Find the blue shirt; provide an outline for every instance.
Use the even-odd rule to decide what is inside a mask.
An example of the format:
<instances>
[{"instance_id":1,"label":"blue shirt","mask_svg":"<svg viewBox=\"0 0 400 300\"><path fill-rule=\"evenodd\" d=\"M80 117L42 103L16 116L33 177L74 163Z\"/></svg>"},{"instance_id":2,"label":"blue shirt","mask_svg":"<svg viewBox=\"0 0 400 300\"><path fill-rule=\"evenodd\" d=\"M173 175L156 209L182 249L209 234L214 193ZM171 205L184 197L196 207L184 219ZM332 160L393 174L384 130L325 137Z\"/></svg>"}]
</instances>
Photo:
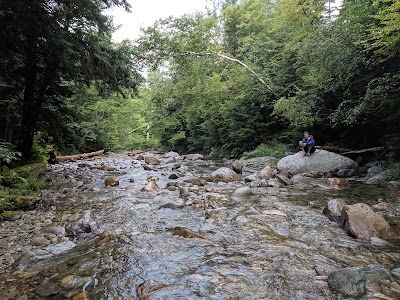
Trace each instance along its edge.
<instances>
[{"instance_id":1,"label":"blue shirt","mask_svg":"<svg viewBox=\"0 0 400 300\"><path fill-rule=\"evenodd\" d=\"M315 141L312 135L311 136L310 134L308 139L304 138L302 140L303 144L313 146L315 145Z\"/></svg>"}]
</instances>

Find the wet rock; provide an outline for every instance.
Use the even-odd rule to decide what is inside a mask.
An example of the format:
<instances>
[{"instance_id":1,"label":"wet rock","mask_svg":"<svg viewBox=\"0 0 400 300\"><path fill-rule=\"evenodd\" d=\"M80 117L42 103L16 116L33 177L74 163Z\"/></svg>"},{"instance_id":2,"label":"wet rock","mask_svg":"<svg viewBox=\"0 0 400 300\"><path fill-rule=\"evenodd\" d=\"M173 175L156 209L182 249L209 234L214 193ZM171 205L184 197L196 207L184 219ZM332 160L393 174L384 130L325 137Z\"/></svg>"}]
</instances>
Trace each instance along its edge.
<instances>
[{"instance_id":1,"label":"wet rock","mask_svg":"<svg viewBox=\"0 0 400 300\"><path fill-rule=\"evenodd\" d=\"M387 185L389 185L396 188L400 188L400 181L391 181L387 183L389 184Z\"/></svg>"},{"instance_id":2,"label":"wet rock","mask_svg":"<svg viewBox=\"0 0 400 300\"><path fill-rule=\"evenodd\" d=\"M400 268L396 268L391 271L391 275L396 279L399 280L400 278Z\"/></svg>"},{"instance_id":3,"label":"wet rock","mask_svg":"<svg viewBox=\"0 0 400 300\"><path fill-rule=\"evenodd\" d=\"M270 179L274 177L275 175L275 170L269 166L267 166L263 168L260 172L260 178L265 179Z\"/></svg>"},{"instance_id":4,"label":"wet rock","mask_svg":"<svg viewBox=\"0 0 400 300\"><path fill-rule=\"evenodd\" d=\"M352 169L357 170L358 164L353 160L347 157L331 152L324 150L318 150L309 157L307 156L304 157L302 152L299 152L293 155L290 155L283 158L277 163L278 170L284 169L293 174L305 173L315 171L326 173L335 173L341 169Z\"/></svg>"},{"instance_id":5,"label":"wet rock","mask_svg":"<svg viewBox=\"0 0 400 300\"><path fill-rule=\"evenodd\" d=\"M283 183L283 184L289 186L287 185L292 185L293 183L293 181L286 176L282 174L277 174L276 176L279 181Z\"/></svg>"},{"instance_id":6,"label":"wet rock","mask_svg":"<svg viewBox=\"0 0 400 300\"><path fill-rule=\"evenodd\" d=\"M249 175L244 178L245 182L253 182L258 180L258 177L255 175Z\"/></svg>"},{"instance_id":7,"label":"wet rock","mask_svg":"<svg viewBox=\"0 0 400 300\"><path fill-rule=\"evenodd\" d=\"M389 179L385 172L383 172L372 176L372 177L366 180L365 183L371 185L383 185L388 183Z\"/></svg>"},{"instance_id":8,"label":"wet rock","mask_svg":"<svg viewBox=\"0 0 400 300\"><path fill-rule=\"evenodd\" d=\"M153 156L145 156L144 158L144 162L149 165L156 165L160 164L160 160L157 157Z\"/></svg>"},{"instance_id":9,"label":"wet rock","mask_svg":"<svg viewBox=\"0 0 400 300\"><path fill-rule=\"evenodd\" d=\"M65 228L62 226L45 226L47 227L43 227L41 230L42 233L51 233L56 235L57 236L65 236L66 232Z\"/></svg>"},{"instance_id":10,"label":"wet rock","mask_svg":"<svg viewBox=\"0 0 400 300\"><path fill-rule=\"evenodd\" d=\"M74 289L82 287L84 285L89 283L89 284L93 281L92 277L82 277L78 275L68 275L61 280L61 286L64 288L70 289Z\"/></svg>"},{"instance_id":11,"label":"wet rock","mask_svg":"<svg viewBox=\"0 0 400 300\"><path fill-rule=\"evenodd\" d=\"M357 173L355 169L341 169L337 172L336 176L340 178L347 178L355 176Z\"/></svg>"},{"instance_id":12,"label":"wet rock","mask_svg":"<svg viewBox=\"0 0 400 300\"><path fill-rule=\"evenodd\" d=\"M170 157L164 160L164 164L169 164L177 162L175 161L177 160L173 157Z\"/></svg>"},{"instance_id":13,"label":"wet rock","mask_svg":"<svg viewBox=\"0 0 400 300\"><path fill-rule=\"evenodd\" d=\"M139 153L136 157L137 160L139 160L143 161L145 159L144 155L140 154Z\"/></svg>"},{"instance_id":14,"label":"wet rock","mask_svg":"<svg viewBox=\"0 0 400 300\"><path fill-rule=\"evenodd\" d=\"M164 204L159 207L159 209L165 208L174 209L180 209L184 207L183 203L167 202L169 203Z\"/></svg>"},{"instance_id":15,"label":"wet rock","mask_svg":"<svg viewBox=\"0 0 400 300\"><path fill-rule=\"evenodd\" d=\"M342 213L339 222L341 227L343 227L346 233L347 233L351 236L362 239L368 239L371 237L378 237L384 239L393 238L395 235L392 229L388 223L381 215L377 214L373 211L371 207L366 204L362 203L357 203L357 204L345 206L342 211Z\"/></svg>"},{"instance_id":16,"label":"wet rock","mask_svg":"<svg viewBox=\"0 0 400 300\"><path fill-rule=\"evenodd\" d=\"M109 186L110 186L114 187L119 185L119 181L115 178L106 178L104 182L106 187Z\"/></svg>"},{"instance_id":17,"label":"wet rock","mask_svg":"<svg viewBox=\"0 0 400 300\"><path fill-rule=\"evenodd\" d=\"M333 220L337 220L340 218L343 208L348 204L342 199L330 199L327 204L323 210L323 213L326 214L329 219L333 221Z\"/></svg>"},{"instance_id":18,"label":"wet rock","mask_svg":"<svg viewBox=\"0 0 400 300\"><path fill-rule=\"evenodd\" d=\"M208 239L202 235L184 227L175 227L168 230L172 232L173 236L174 235L180 236L186 238L191 238Z\"/></svg>"},{"instance_id":19,"label":"wet rock","mask_svg":"<svg viewBox=\"0 0 400 300\"><path fill-rule=\"evenodd\" d=\"M212 172L210 176L212 181L217 182L231 182L240 180L241 177L235 172L233 170L226 167L222 167Z\"/></svg>"},{"instance_id":20,"label":"wet rock","mask_svg":"<svg viewBox=\"0 0 400 300\"><path fill-rule=\"evenodd\" d=\"M41 297L49 297L49 296L57 294L59 292L59 288L56 284L52 282L48 279L46 279L35 289L35 293Z\"/></svg>"},{"instance_id":21,"label":"wet rock","mask_svg":"<svg viewBox=\"0 0 400 300\"><path fill-rule=\"evenodd\" d=\"M184 182L191 183L191 184L199 186L203 186L207 184L207 181L201 178L197 177L190 177L186 179L185 178Z\"/></svg>"},{"instance_id":22,"label":"wet rock","mask_svg":"<svg viewBox=\"0 0 400 300\"><path fill-rule=\"evenodd\" d=\"M327 180L330 185L334 187L336 186L347 185L348 183L348 181L344 178L328 178Z\"/></svg>"},{"instance_id":23,"label":"wet rock","mask_svg":"<svg viewBox=\"0 0 400 300\"><path fill-rule=\"evenodd\" d=\"M259 157L248 159L240 159L235 161L232 165L233 170L238 173L241 174L244 172L248 172L253 173L259 172L267 166L272 167L276 167L278 160L277 158L268 156L264 156L266 157Z\"/></svg>"},{"instance_id":24,"label":"wet rock","mask_svg":"<svg viewBox=\"0 0 400 300\"><path fill-rule=\"evenodd\" d=\"M372 265L367 265L361 268L361 272L362 272L366 280L366 288L373 288L374 286L378 286L383 280L391 278L390 277L390 271L382 265L378 264L370 264Z\"/></svg>"},{"instance_id":25,"label":"wet rock","mask_svg":"<svg viewBox=\"0 0 400 300\"><path fill-rule=\"evenodd\" d=\"M156 281L150 280L146 280L137 287L136 290L137 296L139 300L144 300L149 299L149 297L151 294L152 293L161 289L162 289L168 285Z\"/></svg>"},{"instance_id":26,"label":"wet rock","mask_svg":"<svg viewBox=\"0 0 400 300\"><path fill-rule=\"evenodd\" d=\"M333 272L328 275L328 287L335 292L344 296L351 297L360 297L365 294L365 281L366 281L365 277L362 273L360 268L348 267L349 268L344 268Z\"/></svg>"},{"instance_id":27,"label":"wet rock","mask_svg":"<svg viewBox=\"0 0 400 300\"><path fill-rule=\"evenodd\" d=\"M90 210L86 210L82 212L82 213L79 217L79 219L74 222L71 223L66 226L66 235L70 237L75 237L83 233L88 233L92 231L91 227L91 223L94 222L93 216Z\"/></svg>"},{"instance_id":28,"label":"wet rock","mask_svg":"<svg viewBox=\"0 0 400 300\"><path fill-rule=\"evenodd\" d=\"M254 195L253 190L251 188L244 186L245 187L241 187L237 189L236 189L232 195L232 196L237 197L247 197L253 195Z\"/></svg>"},{"instance_id":29,"label":"wet rock","mask_svg":"<svg viewBox=\"0 0 400 300\"><path fill-rule=\"evenodd\" d=\"M145 165L143 166L144 170L149 171L155 170L154 169L154 167L150 165Z\"/></svg>"},{"instance_id":30,"label":"wet rock","mask_svg":"<svg viewBox=\"0 0 400 300\"><path fill-rule=\"evenodd\" d=\"M72 297L72 300L87 300L91 299L89 297L89 293L86 291L82 291L80 292L79 292Z\"/></svg>"},{"instance_id":31,"label":"wet rock","mask_svg":"<svg viewBox=\"0 0 400 300\"><path fill-rule=\"evenodd\" d=\"M171 174L168 178L172 180L175 180L179 178L179 176L178 175L174 173L175 174Z\"/></svg>"},{"instance_id":32,"label":"wet rock","mask_svg":"<svg viewBox=\"0 0 400 300\"><path fill-rule=\"evenodd\" d=\"M135 183L135 179L134 178L130 178L129 181L131 183Z\"/></svg>"},{"instance_id":33,"label":"wet rock","mask_svg":"<svg viewBox=\"0 0 400 300\"><path fill-rule=\"evenodd\" d=\"M147 185L140 189L142 190L139 191L144 192L150 192L154 191L159 190L159 185L158 187L157 182L158 178L154 177L152 177L148 183L147 184Z\"/></svg>"},{"instance_id":34,"label":"wet rock","mask_svg":"<svg viewBox=\"0 0 400 300\"><path fill-rule=\"evenodd\" d=\"M45 249L45 250L54 255L56 255L71 249L75 247L76 245L74 242L70 241L63 241L63 242L56 244L47 246Z\"/></svg>"},{"instance_id":35,"label":"wet rock","mask_svg":"<svg viewBox=\"0 0 400 300\"><path fill-rule=\"evenodd\" d=\"M187 154L186 156L185 154L185 159L192 160L202 160L204 159L204 155L200 154Z\"/></svg>"},{"instance_id":36,"label":"wet rock","mask_svg":"<svg viewBox=\"0 0 400 300\"><path fill-rule=\"evenodd\" d=\"M116 170L116 167L109 166L105 166L105 165L101 167L101 171L102 170L106 171L111 172Z\"/></svg>"},{"instance_id":37,"label":"wet rock","mask_svg":"<svg viewBox=\"0 0 400 300\"><path fill-rule=\"evenodd\" d=\"M314 269L317 275L326 276L334 271L335 271L336 268L330 265L324 264L314 265Z\"/></svg>"}]
</instances>

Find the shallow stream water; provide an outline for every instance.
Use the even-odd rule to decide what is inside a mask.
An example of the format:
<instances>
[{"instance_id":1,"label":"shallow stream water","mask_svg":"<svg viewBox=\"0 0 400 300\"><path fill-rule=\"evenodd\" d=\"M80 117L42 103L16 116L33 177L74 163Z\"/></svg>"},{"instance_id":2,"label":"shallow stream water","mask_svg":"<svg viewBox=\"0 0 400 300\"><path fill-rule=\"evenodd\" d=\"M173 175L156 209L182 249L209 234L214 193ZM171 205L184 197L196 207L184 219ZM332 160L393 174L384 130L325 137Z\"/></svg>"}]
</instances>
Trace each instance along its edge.
<instances>
[{"instance_id":1,"label":"shallow stream water","mask_svg":"<svg viewBox=\"0 0 400 300\"><path fill-rule=\"evenodd\" d=\"M144 171L143 162L121 154L85 161L84 165L73 162L51 166L48 173L49 181L47 189L43 193L43 207L35 211L44 216L42 220L33 224L30 233L13 240L10 235L18 235L18 221L4 222L0 228L1 241L5 249L18 249L10 255L10 263L3 259L0 281L0 299L243 299L339 299L328 289L327 276L333 270L349 266L359 266L378 263L393 267L400 266L400 250L396 241L383 246L351 238L335 223L322 214L322 208L331 197L345 199L349 204L359 202L374 204L380 201L390 202L391 206L387 218L399 234L400 196L399 190L353 183L334 188L324 179L305 178L291 186L263 187L252 188L254 195L234 196L233 191L246 185L244 180L232 183L217 183L207 182L209 174L222 164L200 160L179 162L185 176L176 180L168 179L170 175L178 172L167 165L156 166L153 171ZM35 227L54 225L65 225L70 215L88 210L93 214L92 231L73 240L76 246L62 253L40 260L25 259L25 251L37 250L30 240L40 232ZM380 299L376 295L396 300L396 293L384 287L380 290L369 291L364 299ZM205 238L187 238L173 234L176 226L187 228ZM148 183L150 177L156 177L159 190L148 192L139 191ZM115 187L104 187L104 180L109 177L118 178L120 185ZM99 169L100 165L113 166L117 170L109 171ZM188 197L182 197L182 189L187 189ZM67 237L55 242L66 242Z\"/></svg>"}]
</instances>

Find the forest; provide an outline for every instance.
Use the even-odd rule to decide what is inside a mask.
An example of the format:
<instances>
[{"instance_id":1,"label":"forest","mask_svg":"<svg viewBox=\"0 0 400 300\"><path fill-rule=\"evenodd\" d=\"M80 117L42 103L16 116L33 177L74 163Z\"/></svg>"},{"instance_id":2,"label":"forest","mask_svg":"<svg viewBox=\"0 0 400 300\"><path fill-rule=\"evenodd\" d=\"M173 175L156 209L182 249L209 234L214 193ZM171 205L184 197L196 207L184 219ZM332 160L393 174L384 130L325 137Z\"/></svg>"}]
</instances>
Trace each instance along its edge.
<instances>
[{"instance_id":1,"label":"forest","mask_svg":"<svg viewBox=\"0 0 400 300\"><path fill-rule=\"evenodd\" d=\"M112 41L112 34L116 27L111 17L105 16L104 9L121 6L129 12L130 4L125 0L24 0L18 1L0 0L0 45L0 158L3 163L18 159L24 161L41 160L51 150L60 155L106 149L111 150L157 148L176 150L183 153L198 152L218 158L239 156L258 147L267 151L284 152L293 148L304 130L312 132L320 145L357 149L379 146L395 148L400 142L400 0L344 0L337 9L330 0L215 0L207 12L162 19L143 29L140 38L116 43Z\"/></svg>"}]
</instances>

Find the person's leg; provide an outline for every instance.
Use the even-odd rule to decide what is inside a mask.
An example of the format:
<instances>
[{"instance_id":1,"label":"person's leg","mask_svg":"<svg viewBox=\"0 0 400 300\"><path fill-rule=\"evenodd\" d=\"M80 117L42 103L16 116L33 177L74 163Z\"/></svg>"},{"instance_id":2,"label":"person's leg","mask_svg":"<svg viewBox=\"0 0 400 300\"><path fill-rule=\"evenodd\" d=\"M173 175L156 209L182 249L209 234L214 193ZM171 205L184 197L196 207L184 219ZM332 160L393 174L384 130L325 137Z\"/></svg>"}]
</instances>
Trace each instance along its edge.
<instances>
[{"instance_id":1,"label":"person's leg","mask_svg":"<svg viewBox=\"0 0 400 300\"><path fill-rule=\"evenodd\" d=\"M305 150L305 146L301 140L299 143L299 145L300 147L303 152L304 156L306 154Z\"/></svg>"},{"instance_id":2,"label":"person's leg","mask_svg":"<svg viewBox=\"0 0 400 300\"><path fill-rule=\"evenodd\" d=\"M308 145L305 146L306 151L306 155L309 156L311 155L310 150L311 152L312 146Z\"/></svg>"},{"instance_id":3,"label":"person's leg","mask_svg":"<svg viewBox=\"0 0 400 300\"><path fill-rule=\"evenodd\" d=\"M314 146L312 146L311 149L310 153L312 154L316 151L316 147Z\"/></svg>"}]
</instances>

